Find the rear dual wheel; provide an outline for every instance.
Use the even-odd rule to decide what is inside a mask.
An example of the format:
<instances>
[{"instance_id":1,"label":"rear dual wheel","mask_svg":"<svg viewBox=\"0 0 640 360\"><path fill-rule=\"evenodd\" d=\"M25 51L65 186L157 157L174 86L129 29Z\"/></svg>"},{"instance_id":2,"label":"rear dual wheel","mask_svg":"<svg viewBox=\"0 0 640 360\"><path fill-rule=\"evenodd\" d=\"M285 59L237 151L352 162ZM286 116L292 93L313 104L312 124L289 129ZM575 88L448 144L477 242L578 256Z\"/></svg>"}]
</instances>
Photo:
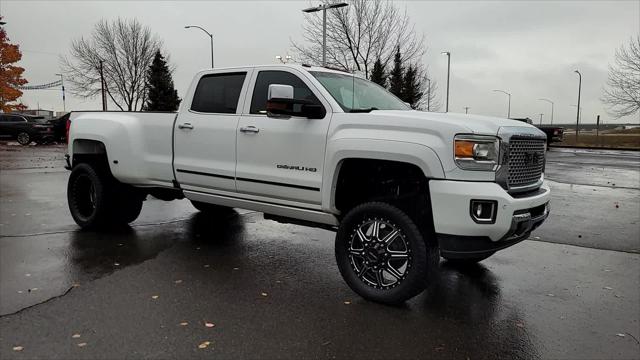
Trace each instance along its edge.
<instances>
[{"instance_id":1,"label":"rear dual wheel","mask_svg":"<svg viewBox=\"0 0 640 360\"><path fill-rule=\"evenodd\" d=\"M75 222L84 229L101 228L128 224L136 219L141 211L144 197L134 189L129 186L120 183L106 171L84 163L75 166L69 178L67 192L68 203L71 214Z\"/></svg>"},{"instance_id":2,"label":"rear dual wheel","mask_svg":"<svg viewBox=\"0 0 640 360\"><path fill-rule=\"evenodd\" d=\"M401 303L417 295L425 289L431 276L437 271L437 249L428 246L418 227L410 217L401 210L389 204L380 202L370 202L355 207L345 216L337 232L335 250L338 267L345 281L356 293L369 300L390 304Z\"/></svg>"}]
</instances>

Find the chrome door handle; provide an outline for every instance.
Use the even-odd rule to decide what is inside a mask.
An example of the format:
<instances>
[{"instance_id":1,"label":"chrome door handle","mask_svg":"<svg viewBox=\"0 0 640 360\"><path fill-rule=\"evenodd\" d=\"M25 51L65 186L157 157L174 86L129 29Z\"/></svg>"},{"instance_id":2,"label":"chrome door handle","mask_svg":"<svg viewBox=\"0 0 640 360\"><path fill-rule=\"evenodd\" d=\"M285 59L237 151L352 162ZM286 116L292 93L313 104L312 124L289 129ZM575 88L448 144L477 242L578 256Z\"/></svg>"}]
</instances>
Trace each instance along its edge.
<instances>
[{"instance_id":1,"label":"chrome door handle","mask_svg":"<svg viewBox=\"0 0 640 360\"><path fill-rule=\"evenodd\" d=\"M260 130L254 126L248 126L244 127L241 127L240 130L241 132L246 133L258 133Z\"/></svg>"},{"instance_id":2,"label":"chrome door handle","mask_svg":"<svg viewBox=\"0 0 640 360\"><path fill-rule=\"evenodd\" d=\"M194 128L192 124L188 123L182 123L184 124L179 124L178 127L180 129L192 129Z\"/></svg>"}]
</instances>

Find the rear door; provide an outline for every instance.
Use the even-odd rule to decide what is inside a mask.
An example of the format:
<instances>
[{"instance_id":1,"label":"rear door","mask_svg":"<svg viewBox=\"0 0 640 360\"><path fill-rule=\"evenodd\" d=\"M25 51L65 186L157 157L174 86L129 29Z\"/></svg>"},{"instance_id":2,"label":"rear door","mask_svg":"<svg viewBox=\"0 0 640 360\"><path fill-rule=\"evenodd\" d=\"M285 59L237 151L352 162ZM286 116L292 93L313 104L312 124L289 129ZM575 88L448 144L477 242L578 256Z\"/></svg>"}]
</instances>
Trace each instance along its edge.
<instances>
[{"instance_id":1,"label":"rear door","mask_svg":"<svg viewBox=\"0 0 640 360\"><path fill-rule=\"evenodd\" d=\"M239 104L243 104L243 95L246 91L247 83L252 71L248 68L233 71L208 73L201 76L186 98L192 100L191 104L185 104L177 118L174 130L174 169L177 180L183 189L205 192L214 192L218 190L235 192L236 136L237 127L240 115Z\"/></svg>"},{"instance_id":2,"label":"rear door","mask_svg":"<svg viewBox=\"0 0 640 360\"><path fill-rule=\"evenodd\" d=\"M326 139L331 113L329 105L312 82L303 73L291 68L279 68L255 70L253 86L249 91L251 98L247 99L243 115L240 120L237 137L237 147L238 151L236 177L238 193L266 196L269 200L285 204L289 201L308 204L311 209L321 204L321 191ZM294 98L307 100L322 105L327 112L323 119L309 119L305 117L267 117L266 112L267 92L270 84L291 85L294 89Z\"/></svg>"}]
</instances>

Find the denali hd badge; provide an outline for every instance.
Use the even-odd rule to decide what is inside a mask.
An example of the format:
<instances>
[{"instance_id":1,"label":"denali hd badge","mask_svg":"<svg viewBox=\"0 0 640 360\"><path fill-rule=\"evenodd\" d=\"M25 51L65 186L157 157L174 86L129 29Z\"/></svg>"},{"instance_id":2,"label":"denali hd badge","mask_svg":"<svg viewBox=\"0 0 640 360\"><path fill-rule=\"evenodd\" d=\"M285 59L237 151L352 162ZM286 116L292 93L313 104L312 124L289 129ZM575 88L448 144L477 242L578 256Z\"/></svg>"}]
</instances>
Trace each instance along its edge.
<instances>
[{"instance_id":1,"label":"denali hd badge","mask_svg":"<svg viewBox=\"0 0 640 360\"><path fill-rule=\"evenodd\" d=\"M316 168L312 168L301 166L286 165L282 165L278 164L277 167L278 169L293 170L306 171L313 172L317 172L317 170Z\"/></svg>"}]
</instances>

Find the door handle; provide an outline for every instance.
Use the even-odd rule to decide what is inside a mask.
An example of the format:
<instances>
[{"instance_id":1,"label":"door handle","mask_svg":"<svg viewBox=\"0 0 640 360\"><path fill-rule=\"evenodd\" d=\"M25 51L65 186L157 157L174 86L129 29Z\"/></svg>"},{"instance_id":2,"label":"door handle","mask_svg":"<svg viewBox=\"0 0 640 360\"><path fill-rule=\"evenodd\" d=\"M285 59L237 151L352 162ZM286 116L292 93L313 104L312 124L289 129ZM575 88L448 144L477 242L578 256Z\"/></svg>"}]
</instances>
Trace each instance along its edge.
<instances>
[{"instance_id":1,"label":"door handle","mask_svg":"<svg viewBox=\"0 0 640 360\"><path fill-rule=\"evenodd\" d=\"M192 129L194 128L192 124L188 123L182 123L184 124L179 124L178 127L180 129Z\"/></svg>"},{"instance_id":2,"label":"door handle","mask_svg":"<svg viewBox=\"0 0 640 360\"><path fill-rule=\"evenodd\" d=\"M241 127L240 130L241 132L246 133L257 133L260 131L257 127L253 126L247 126L245 127Z\"/></svg>"}]
</instances>

